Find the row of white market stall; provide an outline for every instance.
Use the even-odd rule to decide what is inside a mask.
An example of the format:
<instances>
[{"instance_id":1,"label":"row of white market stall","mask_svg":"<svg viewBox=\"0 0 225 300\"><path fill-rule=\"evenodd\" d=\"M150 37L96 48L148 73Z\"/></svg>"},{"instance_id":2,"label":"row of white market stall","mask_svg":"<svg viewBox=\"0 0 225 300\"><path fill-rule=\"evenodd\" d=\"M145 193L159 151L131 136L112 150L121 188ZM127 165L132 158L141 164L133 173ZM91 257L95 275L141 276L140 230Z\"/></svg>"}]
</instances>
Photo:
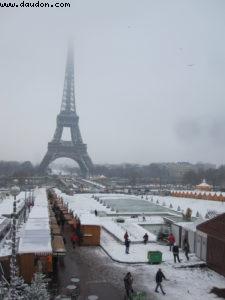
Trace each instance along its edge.
<instances>
[{"instance_id":1,"label":"row of white market stall","mask_svg":"<svg viewBox=\"0 0 225 300\"><path fill-rule=\"evenodd\" d=\"M65 255L65 249L59 229L56 236L53 231L52 217L50 217L48 198L47 196L46 189L43 188L34 190L34 204L29 213L27 219L24 217L27 209L24 199L21 198L17 207L17 223L21 223L21 227L17 233L18 246L17 253L17 259L20 272L26 282L31 282L33 275L36 271L41 269L42 273L51 273L53 269L52 261L54 256ZM11 227L13 207L13 200L11 197L0 203L0 262L3 270L6 277L9 277L11 252Z\"/></svg>"},{"instance_id":2,"label":"row of white market stall","mask_svg":"<svg viewBox=\"0 0 225 300\"><path fill-rule=\"evenodd\" d=\"M44 273L51 273L53 270L53 266L52 262L53 256L61 255L65 255L65 245L58 247L57 242L60 236L54 236L51 231L51 219L49 213L49 205L46 190L43 188L35 191L35 199L34 206L31 211L28 219L21 234L18 251L19 257L20 270L21 274L26 282L31 282L33 275L36 271L41 271Z\"/></svg>"},{"instance_id":3,"label":"row of white market stall","mask_svg":"<svg viewBox=\"0 0 225 300\"><path fill-rule=\"evenodd\" d=\"M52 271L51 266L52 249L51 240L51 233L49 221L48 206L48 202L46 193L45 189L40 189L35 191L35 198L34 205L32 209L21 233L18 250L19 258L20 271L25 281L29 282L32 278L34 272L38 270L38 268L42 268L42 271L47 273Z\"/></svg>"}]
</instances>

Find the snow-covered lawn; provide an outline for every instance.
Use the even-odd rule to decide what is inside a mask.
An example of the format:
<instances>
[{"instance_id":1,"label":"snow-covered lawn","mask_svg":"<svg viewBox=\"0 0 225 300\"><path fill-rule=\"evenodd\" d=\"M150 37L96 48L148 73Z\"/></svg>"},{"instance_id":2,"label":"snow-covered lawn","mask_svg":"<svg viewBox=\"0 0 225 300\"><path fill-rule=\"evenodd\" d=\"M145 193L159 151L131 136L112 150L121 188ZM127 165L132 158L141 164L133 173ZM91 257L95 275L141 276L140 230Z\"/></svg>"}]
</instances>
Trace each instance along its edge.
<instances>
[{"instance_id":1,"label":"snow-covered lawn","mask_svg":"<svg viewBox=\"0 0 225 300\"><path fill-rule=\"evenodd\" d=\"M218 212L219 213L224 213L225 211L225 203L218 201L213 201L198 199L184 198L176 197L164 196L166 197L160 196L149 196L149 200L151 198L153 198L154 203L156 203L157 199L161 205L165 202L168 208L171 203L175 212L179 206L185 213L187 208L191 208L192 210L192 214L194 217L198 211L202 217L205 217L206 213L210 210L214 210Z\"/></svg>"},{"instance_id":2,"label":"snow-covered lawn","mask_svg":"<svg viewBox=\"0 0 225 300\"><path fill-rule=\"evenodd\" d=\"M205 300L220 299L215 295L210 293L210 290L215 286L221 288L225 287L225 278L210 270L206 269L176 269L169 265L161 264L160 266L156 265L130 265L128 269L132 274L134 278L134 290L136 286L141 287L141 290L147 291L147 300L153 299L158 300L164 299L175 300ZM155 275L159 267L161 268L165 275L168 281L163 281L162 285L166 293L165 296L160 293L154 293L155 285Z\"/></svg>"}]
</instances>

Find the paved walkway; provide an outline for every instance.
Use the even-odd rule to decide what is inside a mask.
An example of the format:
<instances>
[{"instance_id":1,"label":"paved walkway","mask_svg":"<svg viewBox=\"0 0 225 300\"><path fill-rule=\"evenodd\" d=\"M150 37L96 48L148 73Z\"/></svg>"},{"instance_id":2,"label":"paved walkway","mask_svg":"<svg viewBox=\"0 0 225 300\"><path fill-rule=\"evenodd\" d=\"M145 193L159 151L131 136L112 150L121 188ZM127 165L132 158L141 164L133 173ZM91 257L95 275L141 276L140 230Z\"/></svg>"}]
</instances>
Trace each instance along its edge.
<instances>
[{"instance_id":1,"label":"paved walkway","mask_svg":"<svg viewBox=\"0 0 225 300\"><path fill-rule=\"evenodd\" d=\"M76 277L80 278L80 296L79 300L86 300L89 295L96 295L100 298L98 300L124 300L124 292L123 279L125 271L120 269L122 267L117 267L112 263L111 259L104 254L100 247L76 247L74 250L71 245L69 234L65 235L65 236L67 242L66 244L67 254L63 260L59 259L58 266L57 282L60 295L61 294L65 294L65 289L67 285L71 284L70 281L71 277Z\"/></svg>"}]
</instances>

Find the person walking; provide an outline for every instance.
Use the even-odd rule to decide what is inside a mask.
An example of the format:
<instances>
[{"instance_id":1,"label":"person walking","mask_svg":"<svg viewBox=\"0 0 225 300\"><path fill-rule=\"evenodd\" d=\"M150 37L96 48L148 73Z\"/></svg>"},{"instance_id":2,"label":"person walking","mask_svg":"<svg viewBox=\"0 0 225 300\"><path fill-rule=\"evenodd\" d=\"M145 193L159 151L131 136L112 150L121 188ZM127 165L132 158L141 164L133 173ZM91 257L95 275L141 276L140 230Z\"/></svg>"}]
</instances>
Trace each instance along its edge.
<instances>
[{"instance_id":1,"label":"person walking","mask_svg":"<svg viewBox=\"0 0 225 300\"><path fill-rule=\"evenodd\" d=\"M126 240L125 241L125 253L128 254L129 254L130 240L128 239Z\"/></svg>"},{"instance_id":2,"label":"person walking","mask_svg":"<svg viewBox=\"0 0 225 300\"><path fill-rule=\"evenodd\" d=\"M128 240L129 236L127 230L124 235L124 239L125 241Z\"/></svg>"},{"instance_id":3,"label":"person walking","mask_svg":"<svg viewBox=\"0 0 225 300\"><path fill-rule=\"evenodd\" d=\"M148 240L148 238L149 238L147 233L145 233L144 237L143 235L144 244L147 244Z\"/></svg>"},{"instance_id":4,"label":"person walking","mask_svg":"<svg viewBox=\"0 0 225 300\"><path fill-rule=\"evenodd\" d=\"M161 291L164 296L166 294L163 289L162 286L162 280L165 279L166 281L166 278L161 269L162 268L159 268L156 274L155 281L156 279L156 286L155 291L156 293L160 292L158 290L159 287Z\"/></svg>"},{"instance_id":5,"label":"person walking","mask_svg":"<svg viewBox=\"0 0 225 300\"><path fill-rule=\"evenodd\" d=\"M64 228L65 222L66 221L63 213L61 211L60 213L60 223L62 231L63 232L64 232Z\"/></svg>"},{"instance_id":6,"label":"person walking","mask_svg":"<svg viewBox=\"0 0 225 300\"><path fill-rule=\"evenodd\" d=\"M188 262L189 260L189 256L188 255L190 251L190 247L187 239L184 240L183 248L185 255L187 259Z\"/></svg>"},{"instance_id":7,"label":"person walking","mask_svg":"<svg viewBox=\"0 0 225 300\"><path fill-rule=\"evenodd\" d=\"M170 250L171 251L175 242L175 238L173 234L171 232L168 237L169 248Z\"/></svg>"},{"instance_id":8,"label":"person walking","mask_svg":"<svg viewBox=\"0 0 225 300\"><path fill-rule=\"evenodd\" d=\"M124 278L124 282L126 293L127 298L130 299L131 295L133 292L133 288L132 286L133 282L133 278L130 272L128 272Z\"/></svg>"},{"instance_id":9,"label":"person walking","mask_svg":"<svg viewBox=\"0 0 225 300\"><path fill-rule=\"evenodd\" d=\"M75 232L71 235L71 239L72 247L75 248L76 242L79 242L79 239L76 233Z\"/></svg>"},{"instance_id":10,"label":"person walking","mask_svg":"<svg viewBox=\"0 0 225 300\"><path fill-rule=\"evenodd\" d=\"M174 243L173 250L174 261L176 264L176 258L180 264L179 251L179 247L175 244Z\"/></svg>"}]
</instances>

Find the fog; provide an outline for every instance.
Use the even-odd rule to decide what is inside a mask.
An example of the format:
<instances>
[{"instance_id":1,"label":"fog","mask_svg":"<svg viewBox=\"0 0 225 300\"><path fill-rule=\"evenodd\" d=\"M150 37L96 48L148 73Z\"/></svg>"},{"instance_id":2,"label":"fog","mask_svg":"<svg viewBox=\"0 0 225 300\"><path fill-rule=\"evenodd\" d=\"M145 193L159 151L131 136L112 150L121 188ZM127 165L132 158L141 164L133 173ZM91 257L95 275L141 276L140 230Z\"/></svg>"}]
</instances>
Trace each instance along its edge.
<instances>
[{"instance_id":1,"label":"fog","mask_svg":"<svg viewBox=\"0 0 225 300\"><path fill-rule=\"evenodd\" d=\"M121 163L125 162L145 164L162 161L179 161L225 163L225 20L224 16L225 4L224 0L172 0L168 1L156 0L125 0L121 1L89 0L77 1L71 0L71 8L0 8L0 160L30 160L34 163L40 163L47 150L47 143L51 141L56 127L56 117L60 110L63 88L67 47L69 39L74 41L76 106L77 112L80 118L79 125L84 142L87 143L88 152L94 163Z\"/></svg>"}]
</instances>

